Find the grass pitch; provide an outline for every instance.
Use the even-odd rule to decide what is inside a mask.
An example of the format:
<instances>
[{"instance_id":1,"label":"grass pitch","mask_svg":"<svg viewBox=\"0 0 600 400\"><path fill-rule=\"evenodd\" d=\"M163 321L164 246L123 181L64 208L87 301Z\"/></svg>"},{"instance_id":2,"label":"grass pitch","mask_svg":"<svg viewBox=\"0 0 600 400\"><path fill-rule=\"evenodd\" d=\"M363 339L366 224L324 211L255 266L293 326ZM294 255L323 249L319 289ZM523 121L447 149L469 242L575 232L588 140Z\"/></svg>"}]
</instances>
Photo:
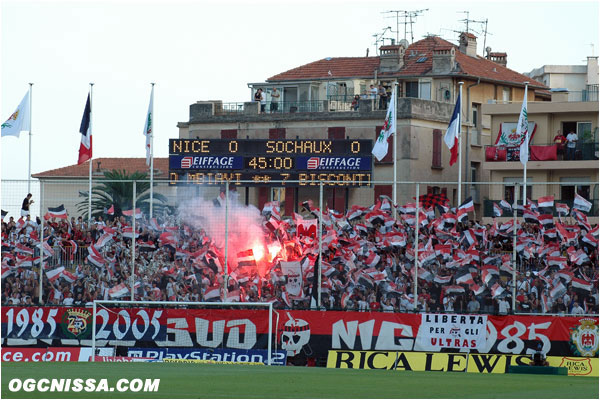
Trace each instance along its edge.
<instances>
[{"instance_id":1,"label":"grass pitch","mask_svg":"<svg viewBox=\"0 0 600 400\"><path fill-rule=\"evenodd\" d=\"M11 363L2 362L2 374L1 397L6 398L592 398L597 399L599 394L598 379L594 378L542 375L454 373L450 372L417 372L374 370L363 370L235 365L219 365L143 363ZM114 386L119 378L161 378L159 390L155 393L81 392L9 392L8 384L12 378L28 379L55 378L83 378L108 379L109 385Z\"/></svg>"}]
</instances>

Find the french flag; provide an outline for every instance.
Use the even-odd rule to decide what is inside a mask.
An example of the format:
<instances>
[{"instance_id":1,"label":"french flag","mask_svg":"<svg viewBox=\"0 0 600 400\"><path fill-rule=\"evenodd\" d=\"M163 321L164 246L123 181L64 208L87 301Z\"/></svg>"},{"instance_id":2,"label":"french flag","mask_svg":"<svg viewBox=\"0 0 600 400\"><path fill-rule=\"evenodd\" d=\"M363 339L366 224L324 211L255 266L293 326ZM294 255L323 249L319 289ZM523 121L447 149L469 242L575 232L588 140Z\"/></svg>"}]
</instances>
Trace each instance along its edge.
<instances>
[{"instance_id":1,"label":"french flag","mask_svg":"<svg viewBox=\"0 0 600 400\"><path fill-rule=\"evenodd\" d=\"M459 139L461 128L461 99L459 94L457 99L451 119L448 127L444 137L444 141L451 152L450 165L451 167L458 160L459 144Z\"/></svg>"},{"instance_id":2,"label":"french flag","mask_svg":"<svg viewBox=\"0 0 600 400\"><path fill-rule=\"evenodd\" d=\"M79 165L92 158L92 134L91 113L91 109L90 94L88 93L86 104L83 115L81 123L79 132L81 133L81 142L79 150L78 160L77 164Z\"/></svg>"},{"instance_id":3,"label":"french flag","mask_svg":"<svg viewBox=\"0 0 600 400\"><path fill-rule=\"evenodd\" d=\"M48 211L47 215L51 218L55 218L66 219L68 218L66 209L65 209L63 204L59 205L61 206L55 207L48 207Z\"/></svg>"}]
</instances>

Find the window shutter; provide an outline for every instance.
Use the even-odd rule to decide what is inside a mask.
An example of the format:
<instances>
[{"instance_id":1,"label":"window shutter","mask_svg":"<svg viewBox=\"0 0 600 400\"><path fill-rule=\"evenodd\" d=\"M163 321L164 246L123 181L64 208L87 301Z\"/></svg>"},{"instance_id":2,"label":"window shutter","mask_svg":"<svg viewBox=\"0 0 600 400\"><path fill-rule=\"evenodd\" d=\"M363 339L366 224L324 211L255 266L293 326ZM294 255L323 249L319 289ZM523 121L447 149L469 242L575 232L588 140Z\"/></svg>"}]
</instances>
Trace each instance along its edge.
<instances>
[{"instance_id":1,"label":"window shutter","mask_svg":"<svg viewBox=\"0 0 600 400\"><path fill-rule=\"evenodd\" d=\"M328 130L328 139L332 140L341 139L345 139L345 127L329 127Z\"/></svg>"},{"instance_id":2,"label":"window shutter","mask_svg":"<svg viewBox=\"0 0 600 400\"><path fill-rule=\"evenodd\" d=\"M286 129L284 128L270 128L269 131L269 139L285 139L286 137Z\"/></svg>"},{"instance_id":3,"label":"window shutter","mask_svg":"<svg viewBox=\"0 0 600 400\"><path fill-rule=\"evenodd\" d=\"M432 149L433 147L432 156L432 168L442 168L441 156L442 132L438 129L434 129L432 139Z\"/></svg>"},{"instance_id":4,"label":"window shutter","mask_svg":"<svg viewBox=\"0 0 600 400\"><path fill-rule=\"evenodd\" d=\"M237 129L225 129L221 130L221 139L237 139L238 132Z\"/></svg>"}]
</instances>

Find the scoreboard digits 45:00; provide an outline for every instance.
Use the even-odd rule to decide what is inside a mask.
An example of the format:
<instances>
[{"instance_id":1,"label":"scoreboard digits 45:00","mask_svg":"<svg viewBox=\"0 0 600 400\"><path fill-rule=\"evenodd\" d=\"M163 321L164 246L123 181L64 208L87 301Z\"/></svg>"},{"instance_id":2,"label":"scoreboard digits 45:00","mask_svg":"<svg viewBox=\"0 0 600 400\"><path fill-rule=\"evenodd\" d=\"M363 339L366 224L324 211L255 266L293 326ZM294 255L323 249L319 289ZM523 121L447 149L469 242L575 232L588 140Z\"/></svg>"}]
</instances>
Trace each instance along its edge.
<instances>
[{"instance_id":1,"label":"scoreboard digits 45:00","mask_svg":"<svg viewBox=\"0 0 600 400\"><path fill-rule=\"evenodd\" d=\"M169 139L169 170L170 184L193 184L216 185L231 183L243 185L304 186L317 186L321 180L330 186L370 186L372 171L372 140L354 139L332 140L312 140L220 139Z\"/></svg>"}]
</instances>

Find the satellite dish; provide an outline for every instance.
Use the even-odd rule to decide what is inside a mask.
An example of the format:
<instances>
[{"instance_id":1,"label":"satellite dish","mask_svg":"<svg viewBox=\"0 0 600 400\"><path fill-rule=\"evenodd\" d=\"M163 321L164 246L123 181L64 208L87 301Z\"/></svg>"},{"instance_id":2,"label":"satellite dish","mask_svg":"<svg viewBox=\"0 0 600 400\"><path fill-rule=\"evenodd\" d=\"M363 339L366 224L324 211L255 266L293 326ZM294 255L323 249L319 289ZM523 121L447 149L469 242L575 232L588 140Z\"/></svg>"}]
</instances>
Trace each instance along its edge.
<instances>
[{"instance_id":1,"label":"satellite dish","mask_svg":"<svg viewBox=\"0 0 600 400\"><path fill-rule=\"evenodd\" d=\"M408 40L404 39L402 39L399 41L399 45L404 46L402 47L406 48L410 45L409 44Z\"/></svg>"}]
</instances>

